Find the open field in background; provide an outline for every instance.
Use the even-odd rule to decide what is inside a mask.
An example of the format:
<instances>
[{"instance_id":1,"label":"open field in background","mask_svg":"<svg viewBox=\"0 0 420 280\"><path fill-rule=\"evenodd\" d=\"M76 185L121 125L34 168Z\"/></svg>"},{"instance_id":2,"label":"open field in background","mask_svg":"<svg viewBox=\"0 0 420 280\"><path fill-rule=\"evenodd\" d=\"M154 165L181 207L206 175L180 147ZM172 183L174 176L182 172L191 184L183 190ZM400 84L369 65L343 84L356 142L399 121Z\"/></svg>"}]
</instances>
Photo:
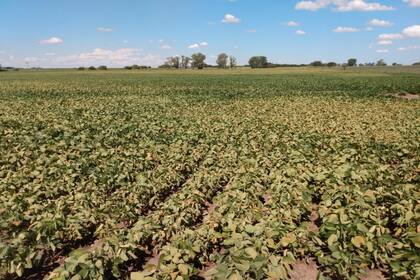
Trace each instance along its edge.
<instances>
[{"instance_id":1,"label":"open field in background","mask_svg":"<svg viewBox=\"0 0 420 280\"><path fill-rule=\"evenodd\" d=\"M0 279L130 279L180 279L302 279L297 273L304 271L307 276L321 275L322 279L356 279L366 273L394 279L415 279L420 277L420 196L419 185L420 101L414 97L420 94L420 67L395 67L343 69L309 68L253 69L191 71L149 70L76 71L72 70L1 72L0 77ZM399 94L413 94L411 99L393 96Z\"/></svg>"}]
</instances>

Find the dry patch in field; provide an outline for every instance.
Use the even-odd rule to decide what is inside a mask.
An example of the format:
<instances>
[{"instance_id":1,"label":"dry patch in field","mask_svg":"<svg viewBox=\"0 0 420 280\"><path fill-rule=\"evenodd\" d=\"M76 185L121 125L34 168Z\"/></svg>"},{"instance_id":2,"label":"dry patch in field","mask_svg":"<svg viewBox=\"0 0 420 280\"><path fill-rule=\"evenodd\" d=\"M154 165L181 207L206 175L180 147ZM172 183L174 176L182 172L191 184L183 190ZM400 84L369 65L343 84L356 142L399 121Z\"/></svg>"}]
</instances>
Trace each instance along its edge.
<instances>
[{"instance_id":1,"label":"dry patch in field","mask_svg":"<svg viewBox=\"0 0 420 280\"><path fill-rule=\"evenodd\" d=\"M308 230L315 233L319 232L319 228L316 223L319 218L318 210L319 206L319 205L314 203L313 205L312 203L310 218L309 216L310 224Z\"/></svg>"},{"instance_id":2,"label":"dry patch in field","mask_svg":"<svg viewBox=\"0 0 420 280\"><path fill-rule=\"evenodd\" d=\"M297 262L293 265L293 269L292 271L289 275L291 280L316 280L318 276L319 272L318 267L316 263L313 259L309 259L311 260L305 261L302 260Z\"/></svg>"},{"instance_id":3,"label":"dry patch in field","mask_svg":"<svg viewBox=\"0 0 420 280\"><path fill-rule=\"evenodd\" d=\"M389 96L392 96L400 99L411 100L415 100L420 99L420 94L403 93L398 93L394 94L389 94Z\"/></svg>"},{"instance_id":4,"label":"dry patch in field","mask_svg":"<svg viewBox=\"0 0 420 280\"><path fill-rule=\"evenodd\" d=\"M361 280L386 280L386 278L380 270L376 269L372 270L369 270L367 271L363 274L360 277Z\"/></svg>"}]
</instances>

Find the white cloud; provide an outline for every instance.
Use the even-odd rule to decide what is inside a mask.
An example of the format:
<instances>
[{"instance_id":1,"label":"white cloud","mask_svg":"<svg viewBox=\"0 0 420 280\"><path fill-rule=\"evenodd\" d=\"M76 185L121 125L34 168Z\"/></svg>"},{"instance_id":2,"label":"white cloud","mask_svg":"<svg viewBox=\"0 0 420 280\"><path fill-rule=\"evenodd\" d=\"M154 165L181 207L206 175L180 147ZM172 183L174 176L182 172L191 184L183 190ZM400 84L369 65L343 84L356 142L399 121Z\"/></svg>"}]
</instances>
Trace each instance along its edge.
<instances>
[{"instance_id":1,"label":"white cloud","mask_svg":"<svg viewBox=\"0 0 420 280\"><path fill-rule=\"evenodd\" d=\"M104 49L100 48L96 48L91 52L77 54L65 56L56 57L52 59L51 63L55 65L66 66L84 66L95 65L120 66L136 64L143 65L147 65L156 66L161 64L165 61L160 55L156 55L148 54L142 55L139 49L124 48L113 50Z\"/></svg>"},{"instance_id":2,"label":"white cloud","mask_svg":"<svg viewBox=\"0 0 420 280\"><path fill-rule=\"evenodd\" d=\"M405 28L402 33L407 37L414 38L420 38L420 25L414 25Z\"/></svg>"},{"instance_id":3,"label":"white cloud","mask_svg":"<svg viewBox=\"0 0 420 280\"><path fill-rule=\"evenodd\" d=\"M340 12L359 11L385 11L394 10L392 6L383 5L377 2L368 2L365 0L313 0L311 1L300 1L296 4L295 9L299 10L303 10L316 11L320 9L325 8L333 4L335 10Z\"/></svg>"},{"instance_id":4,"label":"white cloud","mask_svg":"<svg viewBox=\"0 0 420 280\"><path fill-rule=\"evenodd\" d=\"M404 2L408 3L410 6L415 7L420 7L420 0L404 0Z\"/></svg>"},{"instance_id":5,"label":"white cloud","mask_svg":"<svg viewBox=\"0 0 420 280\"><path fill-rule=\"evenodd\" d=\"M97 30L99 32L113 32L113 29L108 27L98 27Z\"/></svg>"},{"instance_id":6,"label":"white cloud","mask_svg":"<svg viewBox=\"0 0 420 280\"><path fill-rule=\"evenodd\" d=\"M42 40L38 43L43 44L56 45L64 43L63 42L63 40L57 37L51 37L51 38L43 40Z\"/></svg>"},{"instance_id":7,"label":"white cloud","mask_svg":"<svg viewBox=\"0 0 420 280\"><path fill-rule=\"evenodd\" d=\"M335 28L333 31L337 33L348 33L356 32L360 31L356 28L352 27L344 27L338 26L340 27Z\"/></svg>"},{"instance_id":8,"label":"white cloud","mask_svg":"<svg viewBox=\"0 0 420 280\"><path fill-rule=\"evenodd\" d=\"M372 19L372 20L368 22L368 25L372 26L381 27L388 27L393 25L393 23L389 21L377 19Z\"/></svg>"},{"instance_id":9,"label":"white cloud","mask_svg":"<svg viewBox=\"0 0 420 280\"><path fill-rule=\"evenodd\" d=\"M378 45L391 45L394 43L390 40L380 40L379 42L378 40Z\"/></svg>"},{"instance_id":10,"label":"white cloud","mask_svg":"<svg viewBox=\"0 0 420 280\"><path fill-rule=\"evenodd\" d=\"M300 26L300 23L295 21L290 21L285 24L288 26L293 27Z\"/></svg>"},{"instance_id":11,"label":"white cloud","mask_svg":"<svg viewBox=\"0 0 420 280\"><path fill-rule=\"evenodd\" d=\"M188 46L189 49L199 49L203 47L207 47L208 45L208 43L206 42L203 42L199 43L195 43Z\"/></svg>"},{"instance_id":12,"label":"white cloud","mask_svg":"<svg viewBox=\"0 0 420 280\"><path fill-rule=\"evenodd\" d=\"M399 51L408 51L413 50L420 49L420 46L416 45L418 46L414 46L402 47L398 48Z\"/></svg>"},{"instance_id":13,"label":"white cloud","mask_svg":"<svg viewBox=\"0 0 420 280\"><path fill-rule=\"evenodd\" d=\"M373 31L373 28L371 27L366 27L366 31Z\"/></svg>"},{"instance_id":14,"label":"white cloud","mask_svg":"<svg viewBox=\"0 0 420 280\"><path fill-rule=\"evenodd\" d=\"M393 40L402 39L404 35L396 33L398 34L381 34L378 36L378 40Z\"/></svg>"},{"instance_id":15,"label":"white cloud","mask_svg":"<svg viewBox=\"0 0 420 280\"><path fill-rule=\"evenodd\" d=\"M299 10L303 10L316 11L322 8L324 8L330 4L330 1L324 0L325 1L319 0L317 1L301 1L296 4L295 9Z\"/></svg>"},{"instance_id":16,"label":"white cloud","mask_svg":"<svg viewBox=\"0 0 420 280\"><path fill-rule=\"evenodd\" d=\"M379 3L376 2L368 3L363 0L354 0L350 1L348 0L346 4L342 4L338 5L337 9L344 12L349 11L385 11L394 10L394 8L390 6L383 5ZM342 2L346 2L346 1L339 1Z\"/></svg>"},{"instance_id":17,"label":"white cloud","mask_svg":"<svg viewBox=\"0 0 420 280\"><path fill-rule=\"evenodd\" d=\"M37 57L25 57L24 60L24 62L28 64L31 63L36 63L40 61L41 59Z\"/></svg>"},{"instance_id":18,"label":"white cloud","mask_svg":"<svg viewBox=\"0 0 420 280\"><path fill-rule=\"evenodd\" d=\"M54 56L57 54L53 53L46 53L43 55L48 56Z\"/></svg>"},{"instance_id":19,"label":"white cloud","mask_svg":"<svg viewBox=\"0 0 420 280\"><path fill-rule=\"evenodd\" d=\"M298 35L306 35L306 32L302 30L297 30L296 33Z\"/></svg>"},{"instance_id":20,"label":"white cloud","mask_svg":"<svg viewBox=\"0 0 420 280\"><path fill-rule=\"evenodd\" d=\"M249 29L245 31L248 33L255 33L258 31L255 29Z\"/></svg>"},{"instance_id":21,"label":"white cloud","mask_svg":"<svg viewBox=\"0 0 420 280\"><path fill-rule=\"evenodd\" d=\"M237 24L241 22L241 20L235 16L231 14L227 14L223 17L225 18L221 21L224 23L231 24Z\"/></svg>"},{"instance_id":22,"label":"white cloud","mask_svg":"<svg viewBox=\"0 0 420 280\"><path fill-rule=\"evenodd\" d=\"M187 47L190 49L199 49L200 47L198 43L194 43L196 44L192 44Z\"/></svg>"},{"instance_id":23,"label":"white cloud","mask_svg":"<svg viewBox=\"0 0 420 280\"><path fill-rule=\"evenodd\" d=\"M161 45L160 48L162 50L168 50L172 49L172 47L166 44L165 45Z\"/></svg>"},{"instance_id":24,"label":"white cloud","mask_svg":"<svg viewBox=\"0 0 420 280\"><path fill-rule=\"evenodd\" d=\"M379 49L375 51L378 53L387 53L390 51L387 49Z\"/></svg>"}]
</instances>

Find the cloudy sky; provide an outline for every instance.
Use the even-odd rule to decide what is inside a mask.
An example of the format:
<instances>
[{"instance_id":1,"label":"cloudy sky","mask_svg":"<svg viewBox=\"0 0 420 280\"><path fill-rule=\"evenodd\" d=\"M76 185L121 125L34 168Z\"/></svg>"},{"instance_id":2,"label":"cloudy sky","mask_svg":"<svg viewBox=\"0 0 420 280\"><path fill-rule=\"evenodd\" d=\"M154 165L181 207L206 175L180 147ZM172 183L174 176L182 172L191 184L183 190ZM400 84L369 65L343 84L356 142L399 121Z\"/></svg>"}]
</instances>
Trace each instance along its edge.
<instances>
[{"instance_id":1,"label":"cloudy sky","mask_svg":"<svg viewBox=\"0 0 420 280\"><path fill-rule=\"evenodd\" d=\"M315 60L343 62L348 58L355 57L361 62L375 61L382 58L389 63L395 62L409 64L420 60L420 0L314 0L310 1L286 0L107 0L0 0L0 16L2 23L0 30L0 63L7 66L73 67L95 65L121 66L133 64L159 65L169 56L202 52L207 55L207 63L214 63L217 53L224 52L236 56L240 63L246 63L251 55L265 55L274 63L308 63Z\"/></svg>"}]
</instances>

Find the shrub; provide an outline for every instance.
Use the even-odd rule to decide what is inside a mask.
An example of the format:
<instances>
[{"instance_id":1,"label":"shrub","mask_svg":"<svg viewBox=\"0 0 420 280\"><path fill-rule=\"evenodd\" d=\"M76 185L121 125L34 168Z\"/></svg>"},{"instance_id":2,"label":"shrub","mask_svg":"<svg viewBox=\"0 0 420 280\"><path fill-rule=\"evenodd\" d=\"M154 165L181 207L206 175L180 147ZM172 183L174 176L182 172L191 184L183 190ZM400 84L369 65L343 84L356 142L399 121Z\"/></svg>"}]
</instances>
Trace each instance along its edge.
<instances>
[{"instance_id":1,"label":"shrub","mask_svg":"<svg viewBox=\"0 0 420 280\"><path fill-rule=\"evenodd\" d=\"M323 66L323 63L320 61L315 61L310 64L312 66L318 67Z\"/></svg>"},{"instance_id":2,"label":"shrub","mask_svg":"<svg viewBox=\"0 0 420 280\"><path fill-rule=\"evenodd\" d=\"M269 64L267 58L268 57L262 56L254 56L249 59L249 64L251 67L252 68L267 68L268 64Z\"/></svg>"}]
</instances>

